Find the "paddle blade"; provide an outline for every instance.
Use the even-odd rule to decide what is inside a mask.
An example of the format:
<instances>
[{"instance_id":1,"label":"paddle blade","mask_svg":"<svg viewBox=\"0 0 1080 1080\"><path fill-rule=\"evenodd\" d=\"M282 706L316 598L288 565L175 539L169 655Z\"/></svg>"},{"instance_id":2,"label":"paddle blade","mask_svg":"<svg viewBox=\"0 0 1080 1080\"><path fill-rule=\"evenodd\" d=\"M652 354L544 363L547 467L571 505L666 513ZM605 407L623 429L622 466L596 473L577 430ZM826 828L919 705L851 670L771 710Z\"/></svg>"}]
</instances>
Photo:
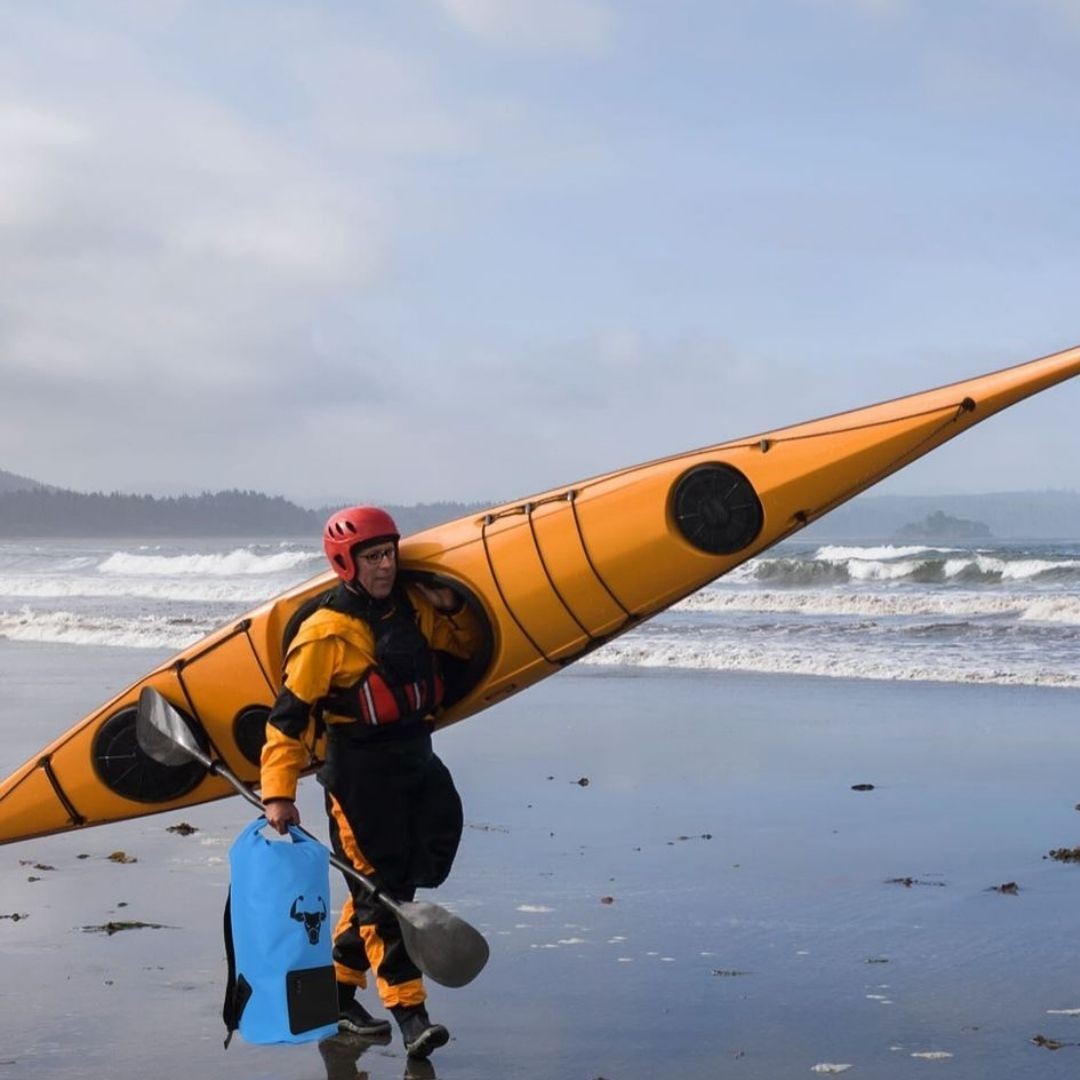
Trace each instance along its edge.
<instances>
[{"instance_id":1,"label":"paddle blade","mask_svg":"<svg viewBox=\"0 0 1080 1080\"><path fill-rule=\"evenodd\" d=\"M139 697L136 720L136 737L140 747L149 757L166 766L177 766L187 764L194 760L209 767L210 761L196 740L185 719L158 691L151 687L143 687Z\"/></svg>"},{"instance_id":2,"label":"paddle blade","mask_svg":"<svg viewBox=\"0 0 1080 1080\"><path fill-rule=\"evenodd\" d=\"M474 927L440 906L420 901L398 902L397 911L404 944L409 955L418 968L441 985L454 988L466 985L478 975L488 960L489 948L485 939Z\"/></svg>"}]
</instances>

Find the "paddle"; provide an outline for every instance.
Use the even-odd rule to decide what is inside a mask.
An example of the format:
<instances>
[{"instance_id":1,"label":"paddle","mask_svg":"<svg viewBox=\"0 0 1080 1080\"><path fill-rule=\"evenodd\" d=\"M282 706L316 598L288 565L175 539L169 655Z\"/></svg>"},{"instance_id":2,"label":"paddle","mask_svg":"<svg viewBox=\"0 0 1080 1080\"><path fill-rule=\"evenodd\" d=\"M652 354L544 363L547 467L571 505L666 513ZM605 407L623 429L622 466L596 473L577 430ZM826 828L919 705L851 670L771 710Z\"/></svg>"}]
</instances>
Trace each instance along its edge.
<instances>
[{"instance_id":1,"label":"paddle","mask_svg":"<svg viewBox=\"0 0 1080 1080\"><path fill-rule=\"evenodd\" d=\"M475 978L486 964L490 951L483 935L465 921L436 904L420 901L399 901L383 893L373 881L331 853L330 862L396 916L401 927L403 942L410 957L419 969L439 984L450 987L464 986ZM175 766L197 760L212 774L223 777L248 801L261 810L263 806L259 798L222 763L214 761L200 746L188 720L152 687L143 687L139 697L136 726L137 739L144 752L162 765Z\"/></svg>"}]
</instances>

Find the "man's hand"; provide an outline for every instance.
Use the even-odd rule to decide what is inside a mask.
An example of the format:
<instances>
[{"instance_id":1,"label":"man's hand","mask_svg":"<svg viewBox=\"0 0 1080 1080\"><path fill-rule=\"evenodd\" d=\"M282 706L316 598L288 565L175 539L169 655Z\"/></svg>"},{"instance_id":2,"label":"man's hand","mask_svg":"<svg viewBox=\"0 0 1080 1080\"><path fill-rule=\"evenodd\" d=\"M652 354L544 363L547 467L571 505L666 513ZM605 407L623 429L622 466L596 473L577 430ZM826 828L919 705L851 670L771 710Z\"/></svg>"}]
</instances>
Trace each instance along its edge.
<instances>
[{"instance_id":1,"label":"man's hand","mask_svg":"<svg viewBox=\"0 0 1080 1080\"><path fill-rule=\"evenodd\" d=\"M416 586L429 602L442 614L456 613L463 606L462 601L458 594L449 586L436 587L417 581Z\"/></svg>"},{"instance_id":2,"label":"man's hand","mask_svg":"<svg viewBox=\"0 0 1080 1080\"><path fill-rule=\"evenodd\" d=\"M289 825L300 826L300 814L295 804L292 800L284 798L269 799L264 804L264 811L268 825L280 834L285 834Z\"/></svg>"}]
</instances>

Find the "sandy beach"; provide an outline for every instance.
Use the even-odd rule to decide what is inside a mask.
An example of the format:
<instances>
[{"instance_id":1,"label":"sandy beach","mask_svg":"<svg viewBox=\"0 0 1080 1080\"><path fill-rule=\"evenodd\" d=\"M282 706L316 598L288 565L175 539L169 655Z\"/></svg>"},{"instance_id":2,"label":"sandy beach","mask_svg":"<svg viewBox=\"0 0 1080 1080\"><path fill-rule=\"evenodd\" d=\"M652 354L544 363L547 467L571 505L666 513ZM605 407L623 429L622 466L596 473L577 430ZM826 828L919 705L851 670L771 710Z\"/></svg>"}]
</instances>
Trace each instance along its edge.
<instances>
[{"instance_id":1,"label":"sandy beach","mask_svg":"<svg viewBox=\"0 0 1080 1080\"><path fill-rule=\"evenodd\" d=\"M468 826L450 883L433 896L480 927L493 945L490 966L468 989L432 991L431 1010L454 1034L432 1062L438 1077L777 1078L845 1070L853 1076L1072 1077L1080 1063L1080 1000L1075 947L1080 869L1045 857L1080 842L1074 690L585 668L574 670L438 736L438 746L464 793ZM6 847L0 854L0 1078L135 1077L381 1078L407 1075L401 1046L222 1047L220 1012L224 971L220 924L227 883L227 845L249 818L248 807L235 800ZM4 767L10 770L62 728L160 658L150 651L0 642ZM301 801L307 824L323 835L318 785L306 780ZM121 921L153 925L111 933L99 929Z\"/></svg>"}]
</instances>

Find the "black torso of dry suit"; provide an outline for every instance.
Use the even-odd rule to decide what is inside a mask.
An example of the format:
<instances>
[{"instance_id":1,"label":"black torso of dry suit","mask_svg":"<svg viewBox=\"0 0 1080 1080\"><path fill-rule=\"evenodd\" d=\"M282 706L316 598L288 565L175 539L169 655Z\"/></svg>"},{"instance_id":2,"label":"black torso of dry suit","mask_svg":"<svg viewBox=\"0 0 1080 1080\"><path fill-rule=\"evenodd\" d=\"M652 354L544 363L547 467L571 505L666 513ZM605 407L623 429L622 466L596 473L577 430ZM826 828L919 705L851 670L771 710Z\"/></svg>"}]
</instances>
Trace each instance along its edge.
<instances>
[{"instance_id":1,"label":"black torso of dry suit","mask_svg":"<svg viewBox=\"0 0 1080 1080\"><path fill-rule=\"evenodd\" d=\"M317 776L342 812L367 860L375 867L382 886L396 899L412 899L416 887L437 887L448 877L462 832L462 806L448 770L433 751L428 717L441 703L443 688L437 658L417 625L416 614L404 591L392 595L389 603L366 602L342 587L328 606L368 623L374 634L376 667L353 685L333 690L318 703L324 712L353 717L354 723L327 725L326 761Z\"/></svg>"},{"instance_id":2,"label":"black torso of dry suit","mask_svg":"<svg viewBox=\"0 0 1080 1080\"><path fill-rule=\"evenodd\" d=\"M296 776L306 760L304 738L313 736L318 723L326 726L326 757L318 776L325 789L334 852L366 874L395 899L412 900L417 887L436 887L448 876L459 842L463 824L461 802L449 772L432 749L430 719L442 702L443 684L438 651L467 657L480 634L474 617L466 611L450 616L438 613L419 591L396 587L388 599L376 600L341 585L300 627L287 650L284 688L271 712L262 764L262 797L295 797ZM396 918L349 880L350 894L335 932L335 963L339 981L363 985L369 962L375 969L381 996L386 1006L419 1004L425 997L419 973L405 952Z\"/></svg>"}]
</instances>

